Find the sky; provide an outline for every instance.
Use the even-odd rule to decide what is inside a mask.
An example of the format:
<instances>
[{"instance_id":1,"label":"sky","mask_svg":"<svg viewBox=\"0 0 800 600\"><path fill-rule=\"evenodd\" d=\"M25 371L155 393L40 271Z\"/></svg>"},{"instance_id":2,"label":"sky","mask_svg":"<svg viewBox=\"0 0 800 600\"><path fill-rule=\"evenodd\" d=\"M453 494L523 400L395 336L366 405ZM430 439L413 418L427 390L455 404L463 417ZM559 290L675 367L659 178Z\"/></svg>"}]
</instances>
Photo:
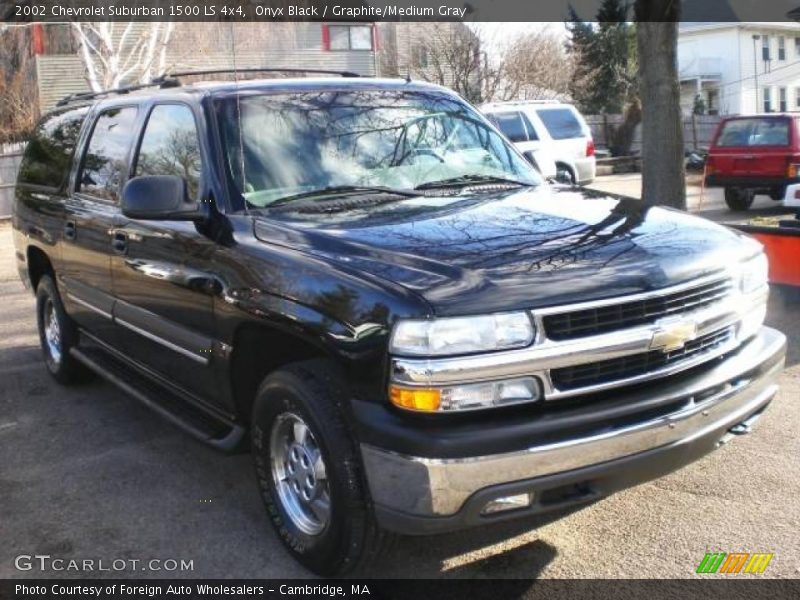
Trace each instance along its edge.
<instances>
[{"instance_id":1,"label":"sky","mask_svg":"<svg viewBox=\"0 0 800 600\"><path fill-rule=\"evenodd\" d=\"M501 51L503 45L518 35L533 30L549 30L563 36L566 41L567 34L564 23L558 22L477 22L475 23L467 23L469 27L481 31L484 44L484 50L493 58Z\"/></svg>"}]
</instances>

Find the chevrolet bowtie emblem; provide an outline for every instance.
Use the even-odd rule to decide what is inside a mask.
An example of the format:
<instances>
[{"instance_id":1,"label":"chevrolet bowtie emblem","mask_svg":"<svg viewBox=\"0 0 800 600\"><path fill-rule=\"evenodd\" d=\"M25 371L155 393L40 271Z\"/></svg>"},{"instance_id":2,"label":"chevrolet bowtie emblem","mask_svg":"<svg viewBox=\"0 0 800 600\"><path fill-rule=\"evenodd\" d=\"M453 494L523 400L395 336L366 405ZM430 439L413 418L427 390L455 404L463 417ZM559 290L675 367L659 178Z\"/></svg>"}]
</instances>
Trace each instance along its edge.
<instances>
[{"instance_id":1,"label":"chevrolet bowtie emblem","mask_svg":"<svg viewBox=\"0 0 800 600\"><path fill-rule=\"evenodd\" d=\"M678 322L660 325L658 330L653 333L650 344L650 350L660 350L665 353L671 352L683 348L687 342L691 341L697 337L697 323L691 322Z\"/></svg>"}]
</instances>

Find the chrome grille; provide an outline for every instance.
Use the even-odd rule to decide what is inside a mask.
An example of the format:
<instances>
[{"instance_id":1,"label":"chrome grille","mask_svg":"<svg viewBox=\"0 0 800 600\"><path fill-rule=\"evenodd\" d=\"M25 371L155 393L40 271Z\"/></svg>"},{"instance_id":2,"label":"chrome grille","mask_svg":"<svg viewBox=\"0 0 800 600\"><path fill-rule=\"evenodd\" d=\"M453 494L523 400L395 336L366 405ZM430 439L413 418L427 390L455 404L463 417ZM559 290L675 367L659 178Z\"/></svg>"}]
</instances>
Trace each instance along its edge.
<instances>
[{"instance_id":1,"label":"chrome grille","mask_svg":"<svg viewBox=\"0 0 800 600\"><path fill-rule=\"evenodd\" d=\"M727 344L733 339L734 331L733 327L728 328L700 337L685 344L683 348L667 353L657 350L591 363L572 366L551 370L551 379L558 390L569 390L582 387L600 385L613 381L639 376L689 358L698 356L706 352L710 352Z\"/></svg>"},{"instance_id":2,"label":"chrome grille","mask_svg":"<svg viewBox=\"0 0 800 600\"><path fill-rule=\"evenodd\" d=\"M552 340L559 341L612 332L628 328L652 323L666 316L690 312L704 308L723 298L731 292L732 286L731 280L726 278L664 295L653 295L636 300L587 308L568 312L545 315L543 321L546 337Z\"/></svg>"}]
</instances>

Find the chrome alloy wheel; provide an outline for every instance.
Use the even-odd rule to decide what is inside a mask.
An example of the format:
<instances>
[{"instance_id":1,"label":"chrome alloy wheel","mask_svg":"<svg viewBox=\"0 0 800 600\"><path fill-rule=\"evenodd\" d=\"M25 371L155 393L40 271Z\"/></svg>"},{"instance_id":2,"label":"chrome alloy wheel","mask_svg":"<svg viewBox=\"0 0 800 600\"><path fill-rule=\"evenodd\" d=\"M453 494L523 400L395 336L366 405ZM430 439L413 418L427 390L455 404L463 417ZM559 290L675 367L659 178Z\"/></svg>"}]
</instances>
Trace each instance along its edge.
<instances>
[{"instance_id":1,"label":"chrome alloy wheel","mask_svg":"<svg viewBox=\"0 0 800 600\"><path fill-rule=\"evenodd\" d=\"M61 343L61 331L55 307L52 299L48 298L43 308L43 324L45 340L50 357L56 365L60 364L62 356Z\"/></svg>"},{"instance_id":2,"label":"chrome alloy wheel","mask_svg":"<svg viewBox=\"0 0 800 600\"><path fill-rule=\"evenodd\" d=\"M304 533L311 536L320 535L330 521L330 494L325 465L320 448L307 424L297 415L286 412L277 417L271 431L270 444L271 468L274 484L283 508L295 526Z\"/></svg>"}]
</instances>

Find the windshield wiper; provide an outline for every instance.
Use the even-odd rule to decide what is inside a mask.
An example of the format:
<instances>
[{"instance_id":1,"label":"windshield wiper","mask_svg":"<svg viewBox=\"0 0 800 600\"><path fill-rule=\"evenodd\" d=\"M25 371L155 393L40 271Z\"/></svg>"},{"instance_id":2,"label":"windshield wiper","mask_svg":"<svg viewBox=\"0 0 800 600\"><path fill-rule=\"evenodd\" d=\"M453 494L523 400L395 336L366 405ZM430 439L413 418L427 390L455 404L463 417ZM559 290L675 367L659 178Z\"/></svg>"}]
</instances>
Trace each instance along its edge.
<instances>
[{"instance_id":1,"label":"windshield wiper","mask_svg":"<svg viewBox=\"0 0 800 600\"><path fill-rule=\"evenodd\" d=\"M534 184L504 177L487 175L465 175L456 177L428 182L416 186L413 190L423 190L441 187L448 187L473 184L488 183L497 183L532 187Z\"/></svg>"},{"instance_id":2,"label":"windshield wiper","mask_svg":"<svg viewBox=\"0 0 800 600\"><path fill-rule=\"evenodd\" d=\"M406 197L419 197L421 194L413 190L383 186L368 186L346 185L341 185L337 186L329 186L283 197L276 200L268 204L265 208L271 208L297 200L328 196L336 194L369 193L369 192L400 195Z\"/></svg>"}]
</instances>

